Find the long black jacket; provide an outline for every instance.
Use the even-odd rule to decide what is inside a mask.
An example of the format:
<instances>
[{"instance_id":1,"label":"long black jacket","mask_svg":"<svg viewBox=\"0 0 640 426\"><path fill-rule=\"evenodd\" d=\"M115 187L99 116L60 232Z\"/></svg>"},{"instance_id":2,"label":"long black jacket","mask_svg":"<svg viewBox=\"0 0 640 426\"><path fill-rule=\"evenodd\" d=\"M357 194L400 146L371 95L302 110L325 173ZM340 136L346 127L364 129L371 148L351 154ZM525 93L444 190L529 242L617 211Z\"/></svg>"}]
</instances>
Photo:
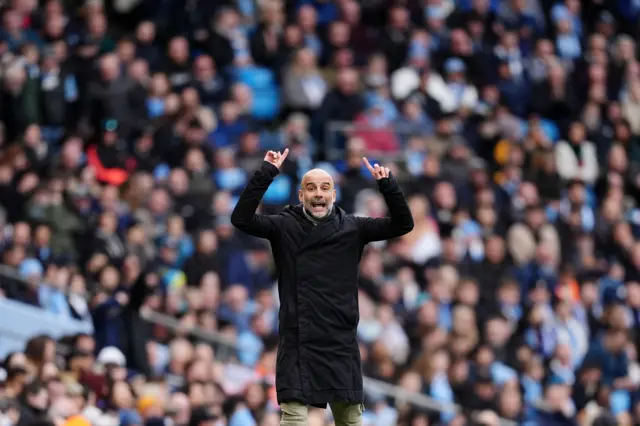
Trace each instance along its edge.
<instances>
[{"instance_id":1,"label":"long black jacket","mask_svg":"<svg viewBox=\"0 0 640 426\"><path fill-rule=\"evenodd\" d=\"M349 215L335 205L329 217L315 225L305 216L302 206L288 206L278 215L263 215L255 213L263 196L279 170L267 161L256 172L239 199L232 216L233 225L249 234L270 240L279 278L278 285L280 302L279 323L279 343L276 374L276 384L279 402L297 401L310 405L322 407L333 401L363 403L363 385L360 354L356 334L359 318L357 285L358 281L358 265L365 245L370 242L398 237L413 230L413 220L405 198L394 178L381 179L378 184L390 211L390 217L377 219Z\"/></svg>"}]
</instances>

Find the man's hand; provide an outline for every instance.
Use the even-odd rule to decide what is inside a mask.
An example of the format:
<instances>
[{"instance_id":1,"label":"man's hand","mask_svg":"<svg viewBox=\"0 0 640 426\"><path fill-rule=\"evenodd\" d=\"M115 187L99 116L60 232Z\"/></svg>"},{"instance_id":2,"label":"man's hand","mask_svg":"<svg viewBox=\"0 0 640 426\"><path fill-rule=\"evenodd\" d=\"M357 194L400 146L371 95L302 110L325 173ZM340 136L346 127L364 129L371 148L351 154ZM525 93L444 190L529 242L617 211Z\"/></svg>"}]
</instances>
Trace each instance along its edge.
<instances>
[{"instance_id":1,"label":"man's hand","mask_svg":"<svg viewBox=\"0 0 640 426\"><path fill-rule=\"evenodd\" d=\"M264 159L266 161L273 165L279 169L280 169L289 152L287 147L282 154L279 150L278 152L274 151L268 151Z\"/></svg>"},{"instance_id":2,"label":"man's hand","mask_svg":"<svg viewBox=\"0 0 640 426\"><path fill-rule=\"evenodd\" d=\"M388 178L390 175L390 171L388 167L383 167L376 163L374 166L371 165L366 157L363 157L363 160L366 166L376 180L379 180L384 178Z\"/></svg>"}]
</instances>

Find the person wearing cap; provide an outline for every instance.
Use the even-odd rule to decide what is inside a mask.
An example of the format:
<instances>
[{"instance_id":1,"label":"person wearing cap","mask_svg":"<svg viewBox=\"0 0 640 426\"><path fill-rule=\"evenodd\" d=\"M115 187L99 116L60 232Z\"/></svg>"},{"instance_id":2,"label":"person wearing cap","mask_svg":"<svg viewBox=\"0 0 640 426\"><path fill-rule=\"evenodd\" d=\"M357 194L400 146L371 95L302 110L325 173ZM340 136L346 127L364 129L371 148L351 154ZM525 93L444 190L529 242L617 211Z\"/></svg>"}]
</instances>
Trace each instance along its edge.
<instances>
[{"instance_id":1,"label":"person wearing cap","mask_svg":"<svg viewBox=\"0 0 640 426\"><path fill-rule=\"evenodd\" d=\"M604 35L608 38L610 38L616 35L616 20L612 13L607 10L600 11L596 25L597 32Z\"/></svg>"},{"instance_id":2,"label":"person wearing cap","mask_svg":"<svg viewBox=\"0 0 640 426\"><path fill-rule=\"evenodd\" d=\"M468 84L465 76L466 70L466 66L463 60L457 57L453 57L446 60L444 64L445 79L445 83L447 87L447 94L438 100L443 111L448 112L458 111L462 108L472 110L476 107L479 98L477 90L474 86Z\"/></svg>"},{"instance_id":3,"label":"person wearing cap","mask_svg":"<svg viewBox=\"0 0 640 426\"><path fill-rule=\"evenodd\" d=\"M18 271L21 278L31 281L38 281L43 277L44 269L40 261L34 258L28 258L23 260L19 266Z\"/></svg>"},{"instance_id":4,"label":"person wearing cap","mask_svg":"<svg viewBox=\"0 0 640 426\"><path fill-rule=\"evenodd\" d=\"M377 219L351 216L335 205L336 195L333 179L328 172L314 168L303 177L299 194L300 205L286 208L278 215L255 214L261 199L280 170L288 154L287 148L284 153L269 151L260 169L256 172L240 197L231 217L234 226L254 236L269 239L279 275L278 285L280 301L279 343L276 376L277 393L282 412L281 426L302 426L307 424L308 406L325 407L330 404L337 426L362 425L364 395L360 354L356 336L358 321L358 300L357 281L359 261L366 243L399 237L411 231L414 225L412 215L402 191L388 169L363 159L385 198L391 217Z\"/></svg>"},{"instance_id":5,"label":"person wearing cap","mask_svg":"<svg viewBox=\"0 0 640 426\"><path fill-rule=\"evenodd\" d=\"M27 258L20 263L18 270L20 277L26 280L31 285L27 288L21 289L20 300L23 302L33 306L40 306L38 284L42 278L44 273L44 268L40 261L34 258Z\"/></svg>"},{"instance_id":6,"label":"person wearing cap","mask_svg":"<svg viewBox=\"0 0 640 426\"><path fill-rule=\"evenodd\" d=\"M104 366L114 366L122 368L126 368L126 359L124 354L116 347L112 346L108 346L100 350L96 359L97 363Z\"/></svg>"}]
</instances>

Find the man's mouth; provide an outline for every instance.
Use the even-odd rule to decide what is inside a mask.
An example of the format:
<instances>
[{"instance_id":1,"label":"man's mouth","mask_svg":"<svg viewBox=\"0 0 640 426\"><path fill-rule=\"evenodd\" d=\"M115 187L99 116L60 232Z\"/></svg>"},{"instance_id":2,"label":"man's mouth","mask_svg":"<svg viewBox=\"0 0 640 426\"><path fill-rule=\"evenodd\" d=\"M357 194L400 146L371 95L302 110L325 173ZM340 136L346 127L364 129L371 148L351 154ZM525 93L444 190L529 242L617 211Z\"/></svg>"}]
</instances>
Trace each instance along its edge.
<instances>
[{"instance_id":1,"label":"man's mouth","mask_svg":"<svg viewBox=\"0 0 640 426\"><path fill-rule=\"evenodd\" d=\"M313 201L312 203L311 201L311 206L312 210L317 211L326 208L326 202L324 201Z\"/></svg>"}]
</instances>

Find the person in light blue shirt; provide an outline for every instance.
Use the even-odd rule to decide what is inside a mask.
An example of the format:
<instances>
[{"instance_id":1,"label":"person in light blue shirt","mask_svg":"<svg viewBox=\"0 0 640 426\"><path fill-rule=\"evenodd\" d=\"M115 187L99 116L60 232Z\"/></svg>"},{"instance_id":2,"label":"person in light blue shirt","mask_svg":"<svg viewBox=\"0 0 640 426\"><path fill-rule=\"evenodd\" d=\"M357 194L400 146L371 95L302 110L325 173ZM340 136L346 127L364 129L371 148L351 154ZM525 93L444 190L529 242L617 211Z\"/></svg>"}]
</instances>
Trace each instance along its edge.
<instances>
[{"instance_id":1,"label":"person in light blue shirt","mask_svg":"<svg viewBox=\"0 0 640 426\"><path fill-rule=\"evenodd\" d=\"M524 391L524 400L526 404L532 405L540 400L543 395L543 387L541 381L544 377L544 369L541 360L538 358L532 358L527 367L528 371L522 376L520 382Z\"/></svg>"},{"instance_id":2,"label":"person in light blue shirt","mask_svg":"<svg viewBox=\"0 0 640 426\"><path fill-rule=\"evenodd\" d=\"M219 149L216 154L217 168L212 176L218 188L236 194L242 191L248 179L246 171L239 167L235 163L233 151L229 148Z\"/></svg>"},{"instance_id":3,"label":"person in light blue shirt","mask_svg":"<svg viewBox=\"0 0 640 426\"><path fill-rule=\"evenodd\" d=\"M432 369L436 371L431 378L428 388L428 394L436 401L446 406L451 406L455 403L453 391L449 382L446 370L448 368L449 360L449 356L445 350L439 350L431 358L431 363ZM455 417L455 413L449 410L441 412L441 420L446 424L450 422Z\"/></svg>"},{"instance_id":4,"label":"person in light blue shirt","mask_svg":"<svg viewBox=\"0 0 640 426\"><path fill-rule=\"evenodd\" d=\"M576 60L582 56L582 49L580 41L578 37L574 34L560 33L557 37L556 42L556 46L558 50L560 57L565 59Z\"/></svg>"},{"instance_id":5,"label":"person in light blue shirt","mask_svg":"<svg viewBox=\"0 0 640 426\"><path fill-rule=\"evenodd\" d=\"M603 383L612 389L610 396L610 404L612 412L616 415L629 410L631 402L630 397L630 393L625 388L625 383L629 378L629 371L630 361L624 346L627 344L626 330L621 330L611 329L590 345L589 350L584 360L584 364L596 364L601 366L602 378Z\"/></svg>"},{"instance_id":6,"label":"person in light blue shirt","mask_svg":"<svg viewBox=\"0 0 640 426\"><path fill-rule=\"evenodd\" d=\"M395 426L398 421L398 412L396 409L389 406L386 403L382 402L376 405L375 409L371 410L366 410L363 415L363 424L367 425L378 426Z\"/></svg>"},{"instance_id":7,"label":"person in light blue shirt","mask_svg":"<svg viewBox=\"0 0 640 426\"><path fill-rule=\"evenodd\" d=\"M501 314L514 326L518 324L524 313L521 301L519 284L513 279L506 279L501 283L497 293L497 299Z\"/></svg>"},{"instance_id":8,"label":"person in light blue shirt","mask_svg":"<svg viewBox=\"0 0 640 426\"><path fill-rule=\"evenodd\" d=\"M517 374L515 370L500 362L496 361L491 365L491 374L495 384L502 385L509 381L513 380L517 378Z\"/></svg>"},{"instance_id":9,"label":"person in light blue shirt","mask_svg":"<svg viewBox=\"0 0 640 426\"><path fill-rule=\"evenodd\" d=\"M181 216L171 216L167 222L167 233L161 236L158 240L157 248L170 247L176 249L176 257L172 266L178 267L182 267L187 260L192 256L195 250L195 247L190 236L184 232L184 222Z\"/></svg>"},{"instance_id":10,"label":"person in light blue shirt","mask_svg":"<svg viewBox=\"0 0 640 426\"><path fill-rule=\"evenodd\" d=\"M243 17L243 22L246 23L242 30L247 31L252 28L257 15L257 7L256 3L252 0L239 0L235 3L237 3L238 10Z\"/></svg>"},{"instance_id":11,"label":"person in light blue shirt","mask_svg":"<svg viewBox=\"0 0 640 426\"><path fill-rule=\"evenodd\" d=\"M323 52L323 43L317 32L317 27L318 18L316 9L311 4L303 4L298 8L297 15L297 23L300 27L303 33L304 45L314 51L314 52L318 58L322 56Z\"/></svg>"},{"instance_id":12,"label":"person in light blue shirt","mask_svg":"<svg viewBox=\"0 0 640 426\"><path fill-rule=\"evenodd\" d=\"M580 41L579 35L574 26L574 19L567 9L556 9L554 17L556 25L556 30L557 34L556 39L556 45L560 57L567 59L574 60L578 58L582 55L582 47Z\"/></svg>"},{"instance_id":13,"label":"person in light blue shirt","mask_svg":"<svg viewBox=\"0 0 640 426\"><path fill-rule=\"evenodd\" d=\"M249 294L247 289L241 285L236 284L230 286L225 293L225 301L220 307L218 313L219 318L232 324L237 328L239 332L245 331L251 329L251 321L255 313L257 307L255 301L249 300Z\"/></svg>"},{"instance_id":14,"label":"person in light blue shirt","mask_svg":"<svg viewBox=\"0 0 640 426\"><path fill-rule=\"evenodd\" d=\"M412 137L417 136L432 136L435 132L435 125L433 121L422 108L419 100L415 97L409 97L402 106L402 112L397 118L396 125L399 136L406 146ZM421 172L423 158L420 158L418 166Z\"/></svg>"},{"instance_id":15,"label":"person in light blue shirt","mask_svg":"<svg viewBox=\"0 0 640 426\"><path fill-rule=\"evenodd\" d=\"M438 326L439 327L445 330L450 330L453 324L452 302L447 299L438 300L434 299L433 294L426 293L422 296L426 299L424 303L432 303L437 306Z\"/></svg>"},{"instance_id":16,"label":"person in light blue shirt","mask_svg":"<svg viewBox=\"0 0 640 426\"><path fill-rule=\"evenodd\" d=\"M264 349L264 344L261 338L256 332L261 329L266 329L265 322L262 314L253 315L251 322L251 328L240 332L237 338L237 344L238 348L237 355L241 363L249 367L254 367L258 361Z\"/></svg>"},{"instance_id":17,"label":"person in light blue shirt","mask_svg":"<svg viewBox=\"0 0 640 426\"><path fill-rule=\"evenodd\" d=\"M552 7L551 12L551 17L556 23L561 20L566 19L570 20L572 31L574 33L579 37L583 36L582 20L579 11L576 13L572 12L565 3L557 3Z\"/></svg>"},{"instance_id":18,"label":"person in light blue shirt","mask_svg":"<svg viewBox=\"0 0 640 426\"><path fill-rule=\"evenodd\" d=\"M229 421L229 426L257 426L256 422L248 408L242 407L233 413Z\"/></svg>"},{"instance_id":19,"label":"person in light blue shirt","mask_svg":"<svg viewBox=\"0 0 640 426\"><path fill-rule=\"evenodd\" d=\"M41 285L39 288L38 295L40 304L44 309L57 315L60 315L69 318L71 317L69 306L65 294L60 289L47 285Z\"/></svg>"}]
</instances>

